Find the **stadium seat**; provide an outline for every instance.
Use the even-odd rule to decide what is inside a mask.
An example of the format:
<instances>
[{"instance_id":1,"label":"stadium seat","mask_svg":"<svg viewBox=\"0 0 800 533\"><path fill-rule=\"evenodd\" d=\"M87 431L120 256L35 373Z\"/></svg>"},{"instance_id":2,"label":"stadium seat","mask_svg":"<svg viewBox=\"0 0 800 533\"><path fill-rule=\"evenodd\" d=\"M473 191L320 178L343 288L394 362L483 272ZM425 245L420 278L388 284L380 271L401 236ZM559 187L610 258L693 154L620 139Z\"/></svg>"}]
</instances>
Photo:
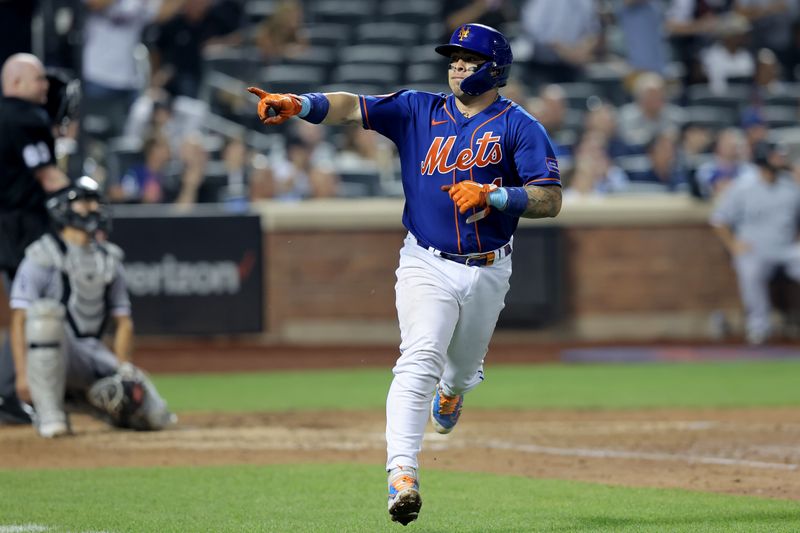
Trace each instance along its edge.
<instances>
[{"instance_id":1,"label":"stadium seat","mask_svg":"<svg viewBox=\"0 0 800 533\"><path fill-rule=\"evenodd\" d=\"M409 61L416 64L419 63L426 63L439 65L444 68L447 64L447 59L435 51L435 46L428 44L414 46L409 49L408 56Z\"/></svg>"},{"instance_id":2,"label":"stadium seat","mask_svg":"<svg viewBox=\"0 0 800 533\"><path fill-rule=\"evenodd\" d=\"M604 93L602 88L594 84L586 82L574 82L572 83L564 83L558 84L564 91L568 107L575 110L584 111L587 109L587 99L593 96L604 97Z\"/></svg>"},{"instance_id":3,"label":"stadium seat","mask_svg":"<svg viewBox=\"0 0 800 533\"><path fill-rule=\"evenodd\" d=\"M339 82L324 85L319 88L319 92L347 92L358 95L375 95L384 94L395 89L378 84L354 83Z\"/></svg>"},{"instance_id":4,"label":"stadium seat","mask_svg":"<svg viewBox=\"0 0 800 533\"><path fill-rule=\"evenodd\" d=\"M307 3L311 21L325 23L332 22L353 25L370 20L373 20L375 15L374 11L375 3L370 0L319 0Z\"/></svg>"},{"instance_id":5,"label":"stadium seat","mask_svg":"<svg viewBox=\"0 0 800 533\"><path fill-rule=\"evenodd\" d=\"M275 65L264 68L260 77L263 85L273 92L283 92L302 93L315 91L325 81L325 72L323 67L303 65Z\"/></svg>"},{"instance_id":6,"label":"stadium seat","mask_svg":"<svg viewBox=\"0 0 800 533\"><path fill-rule=\"evenodd\" d=\"M367 22L358 26L355 31L355 42L359 44L377 44L406 47L414 45L418 42L419 27L413 24L394 22Z\"/></svg>"},{"instance_id":7,"label":"stadium seat","mask_svg":"<svg viewBox=\"0 0 800 533\"><path fill-rule=\"evenodd\" d=\"M250 0L244 3L244 17L247 24L254 25L271 16L274 12L278 2L275 0Z\"/></svg>"},{"instance_id":8,"label":"stadium seat","mask_svg":"<svg viewBox=\"0 0 800 533\"><path fill-rule=\"evenodd\" d=\"M735 126L738 122L738 116L734 110L726 107L719 107L708 105L691 105L684 108L688 123L707 127L713 130L719 130L728 127Z\"/></svg>"},{"instance_id":9,"label":"stadium seat","mask_svg":"<svg viewBox=\"0 0 800 533\"><path fill-rule=\"evenodd\" d=\"M799 122L799 110L797 106L792 107L782 106L767 106L761 109L765 120L769 128L779 128L796 126Z\"/></svg>"},{"instance_id":10,"label":"stadium seat","mask_svg":"<svg viewBox=\"0 0 800 533\"><path fill-rule=\"evenodd\" d=\"M398 65L405 62L405 52L402 47L387 45L374 45L363 44L344 47L339 52L339 64L364 63L392 65Z\"/></svg>"},{"instance_id":11,"label":"stadium seat","mask_svg":"<svg viewBox=\"0 0 800 533\"><path fill-rule=\"evenodd\" d=\"M688 88L688 104L691 106L709 106L725 108L738 113L741 109L747 105L750 95L750 87L742 85L729 85L725 93L721 94L713 93L708 85L693 85Z\"/></svg>"},{"instance_id":12,"label":"stadium seat","mask_svg":"<svg viewBox=\"0 0 800 533\"><path fill-rule=\"evenodd\" d=\"M419 25L438 18L441 14L441 6L439 2L427 0L384 0L380 10L380 15L382 20L415 24Z\"/></svg>"},{"instance_id":13,"label":"stadium seat","mask_svg":"<svg viewBox=\"0 0 800 533\"><path fill-rule=\"evenodd\" d=\"M774 106L796 106L800 105L800 83L786 83L781 85L779 89L762 96L763 105Z\"/></svg>"},{"instance_id":14,"label":"stadium seat","mask_svg":"<svg viewBox=\"0 0 800 533\"><path fill-rule=\"evenodd\" d=\"M342 184L351 184L355 186L349 187L351 192L360 192L359 196L374 196L379 194L380 190L380 177L377 173L371 172L339 172Z\"/></svg>"},{"instance_id":15,"label":"stadium seat","mask_svg":"<svg viewBox=\"0 0 800 533\"><path fill-rule=\"evenodd\" d=\"M359 83L374 84L389 87L399 88L401 80L400 71L397 67L385 64L363 64L348 64L340 65L333 70L332 81L336 83Z\"/></svg>"},{"instance_id":16,"label":"stadium seat","mask_svg":"<svg viewBox=\"0 0 800 533\"><path fill-rule=\"evenodd\" d=\"M295 55L289 56L284 56L281 60L280 65L290 65L307 66L319 68L323 73L323 80L327 78L332 68L336 63L335 59L336 55L335 49L328 47L312 46Z\"/></svg>"},{"instance_id":17,"label":"stadium seat","mask_svg":"<svg viewBox=\"0 0 800 533\"><path fill-rule=\"evenodd\" d=\"M351 37L351 28L348 24L329 23L310 24L303 28L303 32L312 46L317 47L325 47L337 49L350 43Z\"/></svg>"},{"instance_id":18,"label":"stadium seat","mask_svg":"<svg viewBox=\"0 0 800 533\"><path fill-rule=\"evenodd\" d=\"M415 86L420 83L440 83L445 78L446 74L442 65L435 65L430 63L410 64L406 71L406 83L412 86Z\"/></svg>"}]
</instances>

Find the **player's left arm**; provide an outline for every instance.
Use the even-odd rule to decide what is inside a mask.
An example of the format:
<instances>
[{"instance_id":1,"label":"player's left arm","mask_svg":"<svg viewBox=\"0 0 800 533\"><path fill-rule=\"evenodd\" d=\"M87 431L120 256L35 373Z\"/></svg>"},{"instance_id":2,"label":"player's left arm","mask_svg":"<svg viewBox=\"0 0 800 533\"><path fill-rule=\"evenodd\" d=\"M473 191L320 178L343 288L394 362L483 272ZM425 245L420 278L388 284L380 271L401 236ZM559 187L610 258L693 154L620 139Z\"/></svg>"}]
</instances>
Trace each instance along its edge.
<instances>
[{"instance_id":1,"label":"player's left arm","mask_svg":"<svg viewBox=\"0 0 800 533\"><path fill-rule=\"evenodd\" d=\"M532 219L554 217L558 215L560 211L562 202L562 188L559 186L542 186L528 185L523 188L527 194L527 207L520 217Z\"/></svg>"},{"instance_id":2,"label":"player's left arm","mask_svg":"<svg viewBox=\"0 0 800 533\"><path fill-rule=\"evenodd\" d=\"M115 327L115 332L113 342L113 351L120 363L131 362L132 360L134 333L134 327L132 318L128 315L114 315Z\"/></svg>"},{"instance_id":3,"label":"player's left arm","mask_svg":"<svg viewBox=\"0 0 800 533\"><path fill-rule=\"evenodd\" d=\"M134 323L131 316L131 305L127 287L125 283L122 262L122 250L115 246L111 250L119 259L116 268L116 273L109 290L109 301L110 307L109 311L115 323L115 328L112 349L120 363L131 362L134 345Z\"/></svg>"}]
</instances>

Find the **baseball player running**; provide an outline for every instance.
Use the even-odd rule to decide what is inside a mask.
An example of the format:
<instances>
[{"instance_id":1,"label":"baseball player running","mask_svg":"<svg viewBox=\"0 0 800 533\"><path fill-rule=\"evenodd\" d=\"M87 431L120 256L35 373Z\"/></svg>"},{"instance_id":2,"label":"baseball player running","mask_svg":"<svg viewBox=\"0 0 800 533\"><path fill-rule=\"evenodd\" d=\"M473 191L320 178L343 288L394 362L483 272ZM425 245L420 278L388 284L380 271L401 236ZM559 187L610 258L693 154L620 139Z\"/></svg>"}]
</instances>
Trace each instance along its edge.
<instances>
[{"instance_id":1,"label":"baseball player running","mask_svg":"<svg viewBox=\"0 0 800 533\"><path fill-rule=\"evenodd\" d=\"M161 429L175 420L148 377L130 362L133 338L133 325L130 315L130 303L122 274L122 251L112 243L95 241L95 233L109 220L102 208L98 183L85 176L48 198L47 208L59 232L45 234L29 246L12 285L10 304L12 310L10 330L15 376L0 375L0 385L13 384L20 399L32 403L35 411L34 422L39 435L46 438L58 437L70 433L65 404L66 398L115 426L143 430ZM113 317L116 327L112 353L100 339L108 319Z\"/></svg>"},{"instance_id":2,"label":"baseball player running","mask_svg":"<svg viewBox=\"0 0 800 533\"><path fill-rule=\"evenodd\" d=\"M400 154L405 201L403 224L408 230L400 255L396 286L396 304L401 334L400 356L394 368L386 409L388 504L391 519L405 525L417 518L422 504L417 473L418 457L428 416L439 433L450 433L459 419L464 395L483 380L483 361L508 289L511 272L512 237L520 218L555 217L561 206L561 181L553 149L544 128L521 107L499 95L498 88L506 84L513 56L507 39L498 30L479 24L465 24L456 30L448 43L435 49L449 59L448 80L452 95L403 90L388 95L368 96L345 93L271 94L255 87L248 90L259 97L258 114L264 124L279 124L296 115L312 123L338 124L357 121L394 141Z\"/></svg>"}]
</instances>

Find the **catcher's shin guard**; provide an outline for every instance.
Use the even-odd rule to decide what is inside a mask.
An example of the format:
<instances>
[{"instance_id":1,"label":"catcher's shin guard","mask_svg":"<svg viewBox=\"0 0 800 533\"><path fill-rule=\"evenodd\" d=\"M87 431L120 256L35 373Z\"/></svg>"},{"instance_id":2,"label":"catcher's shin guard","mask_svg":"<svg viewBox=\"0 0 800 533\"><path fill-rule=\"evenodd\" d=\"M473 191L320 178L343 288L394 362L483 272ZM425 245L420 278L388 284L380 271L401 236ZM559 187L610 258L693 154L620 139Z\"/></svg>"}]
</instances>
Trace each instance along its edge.
<instances>
[{"instance_id":1,"label":"catcher's shin guard","mask_svg":"<svg viewBox=\"0 0 800 533\"><path fill-rule=\"evenodd\" d=\"M33 405L35 410L35 422L40 435L47 438L56 437L68 433L67 415L64 408L64 400L66 381L66 359L64 351L64 307L55 300L43 299L35 302L27 309L25 331L27 343L27 378Z\"/></svg>"}]
</instances>

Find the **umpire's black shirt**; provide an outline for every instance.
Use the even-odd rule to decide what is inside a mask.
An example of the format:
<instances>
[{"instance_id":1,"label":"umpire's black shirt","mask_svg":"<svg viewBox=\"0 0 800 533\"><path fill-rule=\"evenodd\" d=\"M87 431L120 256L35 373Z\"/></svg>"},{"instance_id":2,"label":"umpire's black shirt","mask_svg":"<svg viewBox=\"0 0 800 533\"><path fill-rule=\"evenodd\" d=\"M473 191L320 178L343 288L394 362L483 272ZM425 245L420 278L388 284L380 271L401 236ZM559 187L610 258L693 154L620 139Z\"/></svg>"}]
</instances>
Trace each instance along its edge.
<instances>
[{"instance_id":1,"label":"umpire's black shirt","mask_svg":"<svg viewBox=\"0 0 800 533\"><path fill-rule=\"evenodd\" d=\"M0 269L13 273L24 254L25 247L41 235L47 227L48 219L45 204L45 192L33 172L42 167L56 164L53 137L49 118L43 107L25 100L5 96L0 101Z\"/></svg>"}]
</instances>

